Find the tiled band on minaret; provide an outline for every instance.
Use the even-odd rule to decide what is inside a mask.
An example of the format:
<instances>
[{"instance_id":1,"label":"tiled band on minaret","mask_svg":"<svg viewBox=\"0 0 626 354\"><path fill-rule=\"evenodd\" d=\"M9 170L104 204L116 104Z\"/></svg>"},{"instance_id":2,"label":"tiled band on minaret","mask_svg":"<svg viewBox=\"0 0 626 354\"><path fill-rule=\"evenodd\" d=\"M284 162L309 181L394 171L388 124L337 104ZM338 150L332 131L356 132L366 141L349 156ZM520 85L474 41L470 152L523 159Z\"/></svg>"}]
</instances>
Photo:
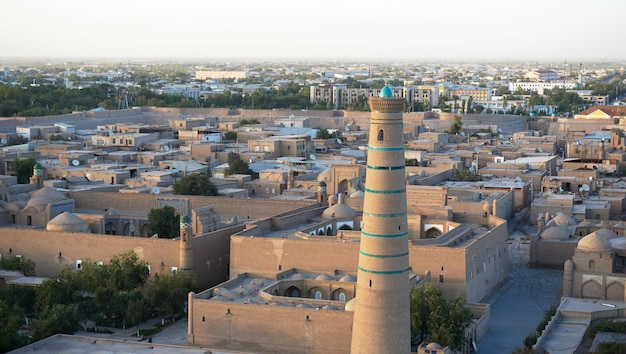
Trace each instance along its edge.
<instances>
[{"instance_id":1,"label":"tiled band on minaret","mask_svg":"<svg viewBox=\"0 0 626 354\"><path fill-rule=\"evenodd\" d=\"M356 296L351 347L351 353L410 353L408 228L407 217L406 186L402 111L404 102L404 98L394 98L390 89L387 85L381 92L379 98L370 98L369 102L372 113L370 122L366 178Z\"/></svg>"}]
</instances>

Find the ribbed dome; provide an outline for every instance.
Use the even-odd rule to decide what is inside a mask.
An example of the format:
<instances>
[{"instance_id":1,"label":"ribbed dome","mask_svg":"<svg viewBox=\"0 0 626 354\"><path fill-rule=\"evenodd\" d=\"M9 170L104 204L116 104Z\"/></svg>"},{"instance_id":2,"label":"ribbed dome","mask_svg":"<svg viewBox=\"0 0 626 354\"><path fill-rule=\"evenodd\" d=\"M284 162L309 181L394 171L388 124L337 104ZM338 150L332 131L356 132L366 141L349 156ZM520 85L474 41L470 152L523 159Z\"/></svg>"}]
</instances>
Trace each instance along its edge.
<instances>
[{"instance_id":1,"label":"ribbed dome","mask_svg":"<svg viewBox=\"0 0 626 354\"><path fill-rule=\"evenodd\" d=\"M607 229L600 229L586 236L579 241L577 248L581 250L589 251L602 252L608 252L612 251L612 248L609 239L617 236L613 232Z\"/></svg>"},{"instance_id":2,"label":"ribbed dome","mask_svg":"<svg viewBox=\"0 0 626 354\"><path fill-rule=\"evenodd\" d=\"M356 278L351 275L347 274L340 278L338 281L345 282L355 282L356 280Z\"/></svg>"},{"instance_id":3,"label":"ribbed dome","mask_svg":"<svg viewBox=\"0 0 626 354\"><path fill-rule=\"evenodd\" d=\"M549 240L560 241L566 240L570 238L570 234L569 229L565 226L553 226L544 230L541 234L541 238L545 240Z\"/></svg>"},{"instance_id":4,"label":"ribbed dome","mask_svg":"<svg viewBox=\"0 0 626 354\"><path fill-rule=\"evenodd\" d=\"M381 90L379 94L379 97L382 98L389 98L393 97L393 92L391 88L391 85L385 85Z\"/></svg>"}]
</instances>

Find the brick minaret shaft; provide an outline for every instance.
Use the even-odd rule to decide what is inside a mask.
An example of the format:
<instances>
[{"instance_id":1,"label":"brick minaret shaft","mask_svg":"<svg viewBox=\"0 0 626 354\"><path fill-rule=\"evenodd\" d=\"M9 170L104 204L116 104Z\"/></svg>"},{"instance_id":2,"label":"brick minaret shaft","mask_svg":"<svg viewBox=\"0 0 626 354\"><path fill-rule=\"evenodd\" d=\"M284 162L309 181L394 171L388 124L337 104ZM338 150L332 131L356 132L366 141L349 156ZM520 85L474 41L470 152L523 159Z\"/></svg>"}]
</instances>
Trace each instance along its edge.
<instances>
[{"instance_id":1,"label":"brick minaret shaft","mask_svg":"<svg viewBox=\"0 0 626 354\"><path fill-rule=\"evenodd\" d=\"M370 98L369 102L372 111L370 123L365 191L363 211L363 222L360 245L357 286L352 334L351 353L410 353L408 226L407 217L406 186L402 111L404 100L400 98L393 98L388 87L381 91L380 98Z\"/></svg>"}]
</instances>

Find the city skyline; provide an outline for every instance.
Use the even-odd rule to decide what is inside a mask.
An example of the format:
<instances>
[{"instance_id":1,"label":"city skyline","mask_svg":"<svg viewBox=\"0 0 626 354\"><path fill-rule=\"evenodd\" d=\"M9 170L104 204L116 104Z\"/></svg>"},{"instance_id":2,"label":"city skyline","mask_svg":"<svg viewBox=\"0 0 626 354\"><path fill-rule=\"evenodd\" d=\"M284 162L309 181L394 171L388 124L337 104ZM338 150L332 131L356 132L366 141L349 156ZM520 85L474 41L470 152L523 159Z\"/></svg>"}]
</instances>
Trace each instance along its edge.
<instances>
[{"instance_id":1,"label":"city skyline","mask_svg":"<svg viewBox=\"0 0 626 354\"><path fill-rule=\"evenodd\" d=\"M67 58L156 59L229 59L374 60L395 59L418 60L438 59L449 60L626 60L626 48L616 44L620 28L620 15L626 11L626 3L615 0L602 0L591 7L589 2L579 0L543 2L532 0L516 4L487 0L471 2L452 0L444 2L401 2L397 5L371 0L362 1L358 3L321 0L312 3L272 0L261 2L251 0L211 2L193 0L176 7L163 0L146 3L124 2L117 0L101 3L66 0L51 2L39 0L13 1L2 4L4 16L0 24L0 31L5 32L0 58L21 58L44 59ZM601 14L590 16L594 9L601 9ZM600 31L597 25L597 19L602 19Z\"/></svg>"}]
</instances>

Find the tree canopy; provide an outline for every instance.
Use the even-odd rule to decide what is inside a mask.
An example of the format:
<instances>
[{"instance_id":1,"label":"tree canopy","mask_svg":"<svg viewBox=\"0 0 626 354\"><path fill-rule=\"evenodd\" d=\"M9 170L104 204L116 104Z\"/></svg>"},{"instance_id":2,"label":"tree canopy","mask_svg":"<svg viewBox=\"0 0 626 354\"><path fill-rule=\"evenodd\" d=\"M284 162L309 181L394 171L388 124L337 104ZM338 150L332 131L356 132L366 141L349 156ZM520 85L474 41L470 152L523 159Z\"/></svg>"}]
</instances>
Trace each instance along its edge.
<instances>
[{"instance_id":1,"label":"tree canopy","mask_svg":"<svg viewBox=\"0 0 626 354\"><path fill-rule=\"evenodd\" d=\"M466 343L465 330L471 323L472 319L472 314L470 310L465 307L465 301L459 296L455 297L452 301L448 301L443 298L440 290L430 283L425 285L413 287L410 291L410 304L411 336L416 342L421 342L427 339L444 346L448 346L455 350L461 350Z\"/></svg>"},{"instance_id":2,"label":"tree canopy","mask_svg":"<svg viewBox=\"0 0 626 354\"><path fill-rule=\"evenodd\" d=\"M226 174L228 175L239 174L244 174L253 176L256 173L249 168L249 164L245 161L240 159L235 159L237 160L230 161L228 165L229 165L228 169L226 170Z\"/></svg>"},{"instance_id":3,"label":"tree canopy","mask_svg":"<svg viewBox=\"0 0 626 354\"><path fill-rule=\"evenodd\" d=\"M217 196L218 194L218 188L210 181L208 176L203 174L193 173L184 176L178 181L174 185L173 190L175 194L188 195Z\"/></svg>"},{"instance_id":4,"label":"tree canopy","mask_svg":"<svg viewBox=\"0 0 626 354\"><path fill-rule=\"evenodd\" d=\"M29 157L25 159L14 159L12 163L13 163L13 167L17 178L17 182L21 184L29 184L30 178L33 174L33 168L37 161L33 157Z\"/></svg>"},{"instance_id":5,"label":"tree canopy","mask_svg":"<svg viewBox=\"0 0 626 354\"><path fill-rule=\"evenodd\" d=\"M151 234L158 234L158 238L174 238L180 235L180 216L177 212L176 209L170 206L165 206L160 208L151 209L148 214L148 228Z\"/></svg>"}]
</instances>

